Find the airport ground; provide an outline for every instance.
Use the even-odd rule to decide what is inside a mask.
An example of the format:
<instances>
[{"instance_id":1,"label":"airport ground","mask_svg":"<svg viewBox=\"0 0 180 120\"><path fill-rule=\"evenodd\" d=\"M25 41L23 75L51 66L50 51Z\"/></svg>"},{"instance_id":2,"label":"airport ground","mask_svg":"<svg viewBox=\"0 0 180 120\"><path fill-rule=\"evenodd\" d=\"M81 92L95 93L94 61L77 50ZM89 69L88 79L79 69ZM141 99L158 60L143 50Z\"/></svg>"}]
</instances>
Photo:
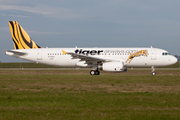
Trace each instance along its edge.
<instances>
[{"instance_id":1,"label":"airport ground","mask_svg":"<svg viewBox=\"0 0 180 120\"><path fill-rule=\"evenodd\" d=\"M12 120L10 119L18 120L42 119L55 120L69 120L74 119L85 120L98 119L102 120L110 119L114 120L119 119L128 120L132 119L143 120L160 119L166 120L172 119L176 120L180 118L180 70L176 68L164 68L156 69L157 75L152 77L150 68L140 69L135 68L133 69L129 69L128 72L122 73L101 72L100 76L89 76L89 70L83 69L77 69L73 68L69 69L59 68L47 69L37 69L15 68L13 69L0 69L0 120Z\"/></svg>"}]
</instances>

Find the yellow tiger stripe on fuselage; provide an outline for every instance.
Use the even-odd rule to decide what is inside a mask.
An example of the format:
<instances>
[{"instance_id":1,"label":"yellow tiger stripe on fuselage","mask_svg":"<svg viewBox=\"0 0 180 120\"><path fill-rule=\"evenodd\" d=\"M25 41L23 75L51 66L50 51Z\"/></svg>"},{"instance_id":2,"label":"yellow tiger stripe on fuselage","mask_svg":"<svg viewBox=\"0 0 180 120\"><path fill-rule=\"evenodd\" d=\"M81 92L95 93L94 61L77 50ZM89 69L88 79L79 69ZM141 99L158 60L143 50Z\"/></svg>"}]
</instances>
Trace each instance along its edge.
<instances>
[{"instance_id":1,"label":"yellow tiger stripe on fuselage","mask_svg":"<svg viewBox=\"0 0 180 120\"><path fill-rule=\"evenodd\" d=\"M23 28L19 25L17 21L9 21L9 24L12 37L14 45L14 48L17 49L27 49L42 48L36 44L30 37Z\"/></svg>"}]
</instances>

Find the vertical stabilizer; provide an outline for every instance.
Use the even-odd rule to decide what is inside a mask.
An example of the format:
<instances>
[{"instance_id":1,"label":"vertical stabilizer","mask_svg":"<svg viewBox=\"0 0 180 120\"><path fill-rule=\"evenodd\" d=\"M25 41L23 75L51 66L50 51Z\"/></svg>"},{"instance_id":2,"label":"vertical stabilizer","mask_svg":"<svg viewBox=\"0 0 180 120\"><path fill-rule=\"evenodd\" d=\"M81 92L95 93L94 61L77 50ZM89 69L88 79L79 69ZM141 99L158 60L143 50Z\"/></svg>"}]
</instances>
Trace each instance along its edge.
<instances>
[{"instance_id":1,"label":"vertical stabilizer","mask_svg":"<svg viewBox=\"0 0 180 120\"><path fill-rule=\"evenodd\" d=\"M9 25L13 41L14 47L16 49L27 49L42 48L36 44L30 37L23 28L19 25L17 21L9 21Z\"/></svg>"}]
</instances>

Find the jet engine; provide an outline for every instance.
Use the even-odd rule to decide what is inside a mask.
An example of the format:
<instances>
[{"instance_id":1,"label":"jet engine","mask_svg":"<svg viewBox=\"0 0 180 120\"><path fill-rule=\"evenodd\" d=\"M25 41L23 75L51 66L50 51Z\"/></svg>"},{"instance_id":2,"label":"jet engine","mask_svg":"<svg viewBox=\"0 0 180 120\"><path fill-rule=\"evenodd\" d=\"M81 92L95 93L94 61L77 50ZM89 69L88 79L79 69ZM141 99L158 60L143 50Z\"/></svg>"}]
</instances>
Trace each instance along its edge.
<instances>
[{"instance_id":1,"label":"jet engine","mask_svg":"<svg viewBox=\"0 0 180 120\"><path fill-rule=\"evenodd\" d=\"M105 62L107 63L103 63L103 64L98 66L98 69L105 71L119 72L126 72L127 71L127 67L124 66L124 62Z\"/></svg>"}]
</instances>

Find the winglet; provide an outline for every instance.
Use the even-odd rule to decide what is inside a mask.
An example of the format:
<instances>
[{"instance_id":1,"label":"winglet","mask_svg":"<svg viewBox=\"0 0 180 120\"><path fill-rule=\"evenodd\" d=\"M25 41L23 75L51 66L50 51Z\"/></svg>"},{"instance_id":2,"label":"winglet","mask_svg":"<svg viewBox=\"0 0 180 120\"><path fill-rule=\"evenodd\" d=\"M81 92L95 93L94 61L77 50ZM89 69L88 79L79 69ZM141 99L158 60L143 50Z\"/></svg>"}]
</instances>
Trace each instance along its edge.
<instances>
[{"instance_id":1,"label":"winglet","mask_svg":"<svg viewBox=\"0 0 180 120\"><path fill-rule=\"evenodd\" d=\"M63 53L63 55L67 54L67 52L62 50L61 50Z\"/></svg>"}]
</instances>

